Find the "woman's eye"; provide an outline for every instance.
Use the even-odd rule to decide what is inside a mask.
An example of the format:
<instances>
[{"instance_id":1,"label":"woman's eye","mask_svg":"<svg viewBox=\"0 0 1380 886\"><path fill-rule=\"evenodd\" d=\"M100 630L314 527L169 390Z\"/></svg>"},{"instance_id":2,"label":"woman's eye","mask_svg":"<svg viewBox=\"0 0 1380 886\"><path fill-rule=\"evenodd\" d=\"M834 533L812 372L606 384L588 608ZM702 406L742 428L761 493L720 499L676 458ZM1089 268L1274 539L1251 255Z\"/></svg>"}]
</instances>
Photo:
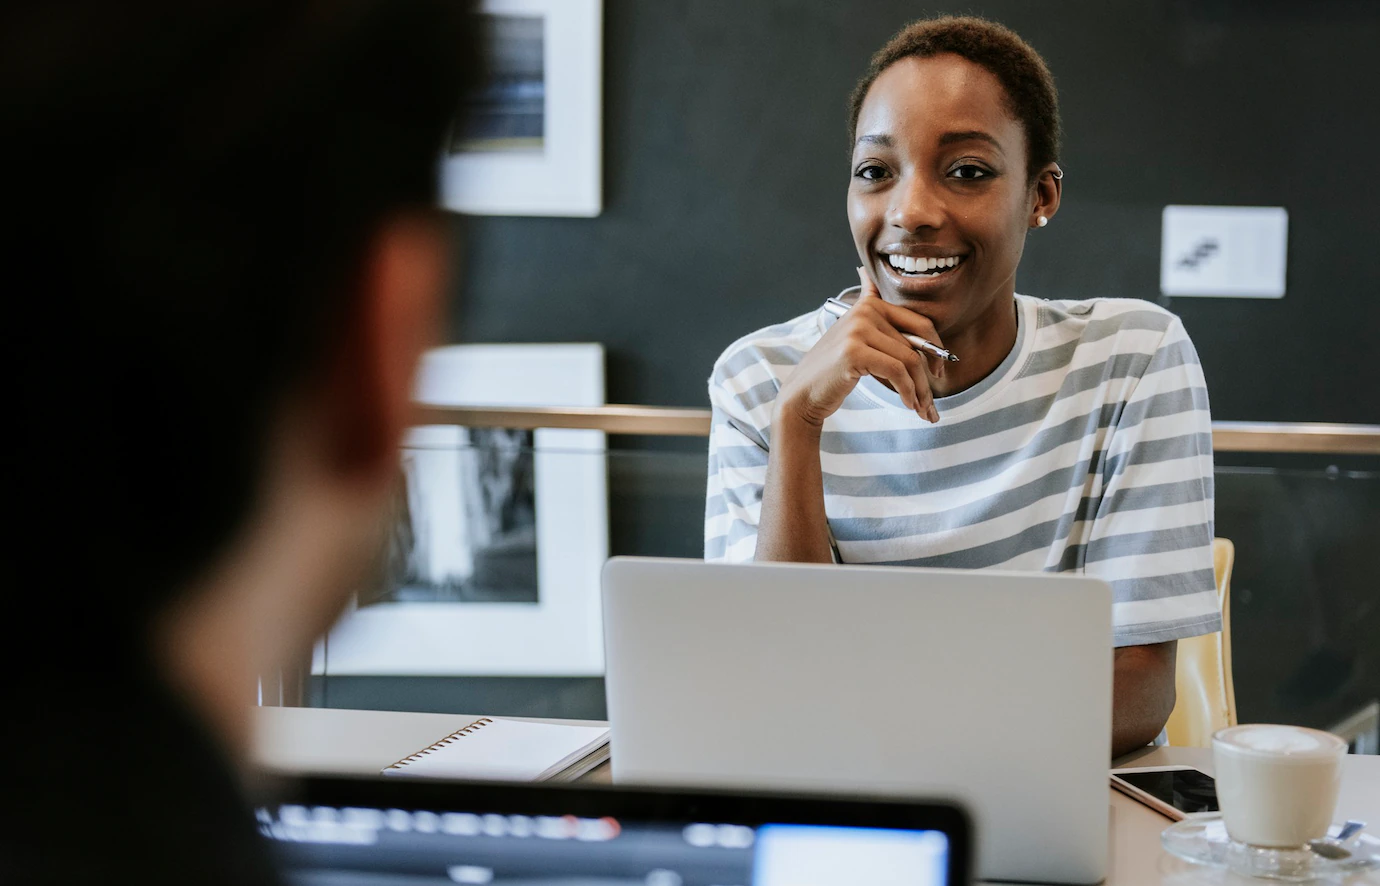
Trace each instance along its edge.
<instances>
[{"instance_id":1,"label":"woman's eye","mask_svg":"<svg viewBox=\"0 0 1380 886\"><path fill-rule=\"evenodd\" d=\"M963 164L953 169L950 174L954 177L965 180L974 180L991 177L991 173L984 168L973 164Z\"/></svg>"},{"instance_id":2,"label":"woman's eye","mask_svg":"<svg viewBox=\"0 0 1380 886\"><path fill-rule=\"evenodd\" d=\"M868 164L861 167L855 172L855 176L869 181L875 181L885 177L886 173L885 168L877 164Z\"/></svg>"}]
</instances>

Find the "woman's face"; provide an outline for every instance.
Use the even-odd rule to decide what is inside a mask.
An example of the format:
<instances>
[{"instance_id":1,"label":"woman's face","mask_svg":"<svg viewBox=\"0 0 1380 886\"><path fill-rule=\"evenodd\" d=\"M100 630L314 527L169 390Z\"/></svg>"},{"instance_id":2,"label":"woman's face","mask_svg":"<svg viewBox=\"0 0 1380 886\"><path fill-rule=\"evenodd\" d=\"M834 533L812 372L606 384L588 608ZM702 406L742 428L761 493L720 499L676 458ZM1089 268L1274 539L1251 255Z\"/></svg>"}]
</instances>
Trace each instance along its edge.
<instances>
[{"instance_id":1,"label":"woman's face","mask_svg":"<svg viewBox=\"0 0 1380 886\"><path fill-rule=\"evenodd\" d=\"M981 319L1010 308L1016 268L1021 257L1026 233L1039 214L1052 217L1058 198L1056 182L1037 188L1028 185L1026 138L1021 124L1004 108L1005 92L997 78L984 68L950 53L927 58L906 58L879 74L867 93L858 118L847 203L851 230L859 256L886 300L926 315L946 342L981 325Z\"/></svg>"}]
</instances>

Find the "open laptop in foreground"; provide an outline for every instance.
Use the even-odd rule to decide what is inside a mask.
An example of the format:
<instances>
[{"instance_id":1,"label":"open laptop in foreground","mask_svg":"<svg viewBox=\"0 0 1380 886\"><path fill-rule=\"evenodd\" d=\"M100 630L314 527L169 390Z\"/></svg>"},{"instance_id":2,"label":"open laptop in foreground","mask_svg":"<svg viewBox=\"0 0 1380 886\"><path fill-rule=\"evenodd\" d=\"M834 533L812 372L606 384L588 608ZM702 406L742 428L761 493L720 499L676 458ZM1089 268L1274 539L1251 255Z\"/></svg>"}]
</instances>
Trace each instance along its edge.
<instances>
[{"instance_id":1,"label":"open laptop in foreground","mask_svg":"<svg viewBox=\"0 0 1380 886\"><path fill-rule=\"evenodd\" d=\"M296 886L418 886L429 883L516 886L833 886L844 883L874 886L965 886L970 880L970 833L966 816L953 805L738 792L682 791L510 783L310 778L278 787L276 800L257 809L260 831L274 842L287 882Z\"/></svg>"},{"instance_id":2,"label":"open laptop in foreground","mask_svg":"<svg viewBox=\"0 0 1380 886\"><path fill-rule=\"evenodd\" d=\"M603 610L614 782L806 788L959 798L973 814L977 831L977 874L984 879L1077 883L1098 883L1106 871L1112 672L1111 590L1100 580L1075 576L838 565L722 564L688 560L613 558L603 572Z\"/></svg>"}]
</instances>

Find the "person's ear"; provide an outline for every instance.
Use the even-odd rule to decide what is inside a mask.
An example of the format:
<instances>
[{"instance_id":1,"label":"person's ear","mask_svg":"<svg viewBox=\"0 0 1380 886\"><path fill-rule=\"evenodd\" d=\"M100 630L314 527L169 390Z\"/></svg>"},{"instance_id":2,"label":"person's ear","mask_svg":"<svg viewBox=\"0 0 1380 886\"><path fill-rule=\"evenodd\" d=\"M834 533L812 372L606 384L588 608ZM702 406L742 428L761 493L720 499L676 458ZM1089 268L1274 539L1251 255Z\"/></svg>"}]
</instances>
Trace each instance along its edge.
<instances>
[{"instance_id":1,"label":"person's ear","mask_svg":"<svg viewBox=\"0 0 1380 886\"><path fill-rule=\"evenodd\" d=\"M334 467L355 479L387 481L396 476L402 434L410 423L416 370L421 355L439 335L449 266L446 228L442 215L417 212L391 218L377 229L366 250L357 282L356 301L328 380L326 422L327 444Z\"/></svg>"},{"instance_id":2,"label":"person's ear","mask_svg":"<svg viewBox=\"0 0 1380 886\"><path fill-rule=\"evenodd\" d=\"M1051 162L1038 172L1031 187L1031 206L1029 214L1028 227L1033 228L1043 227L1052 221L1059 208L1062 191L1063 172L1057 163Z\"/></svg>"}]
</instances>

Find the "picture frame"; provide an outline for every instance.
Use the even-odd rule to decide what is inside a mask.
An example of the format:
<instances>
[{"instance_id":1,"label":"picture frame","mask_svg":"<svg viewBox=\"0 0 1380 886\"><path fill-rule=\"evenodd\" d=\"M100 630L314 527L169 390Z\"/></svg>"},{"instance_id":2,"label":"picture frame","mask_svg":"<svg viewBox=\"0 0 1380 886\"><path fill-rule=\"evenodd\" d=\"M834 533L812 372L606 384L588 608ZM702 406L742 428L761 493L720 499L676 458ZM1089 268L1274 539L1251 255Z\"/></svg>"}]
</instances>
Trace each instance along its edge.
<instances>
[{"instance_id":1,"label":"picture frame","mask_svg":"<svg viewBox=\"0 0 1380 886\"><path fill-rule=\"evenodd\" d=\"M602 54L603 0L481 0L476 12L490 24L487 58L488 82L461 110L441 162L441 203L446 209L474 215L595 217L602 211Z\"/></svg>"},{"instance_id":2,"label":"picture frame","mask_svg":"<svg viewBox=\"0 0 1380 886\"><path fill-rule=\"evenodd\" d=\"M316 647L312 673L336 676L596 676L604 671L599 577L609 549L606 437L600 430L540 429L533 432L532 461L534 467L537 600L533 602L379 602L353 607ZM595 406L604 404L604 351L599 344L507 344L499 345L456 345L431 350L423 359L416 394L418 402L437 405L510 406ZM439 425L412 429L405 447L443 447L461 440L462 427ZM439 463L444 470L451 462L443 457Z\"/></svg>"}]
</instances>

